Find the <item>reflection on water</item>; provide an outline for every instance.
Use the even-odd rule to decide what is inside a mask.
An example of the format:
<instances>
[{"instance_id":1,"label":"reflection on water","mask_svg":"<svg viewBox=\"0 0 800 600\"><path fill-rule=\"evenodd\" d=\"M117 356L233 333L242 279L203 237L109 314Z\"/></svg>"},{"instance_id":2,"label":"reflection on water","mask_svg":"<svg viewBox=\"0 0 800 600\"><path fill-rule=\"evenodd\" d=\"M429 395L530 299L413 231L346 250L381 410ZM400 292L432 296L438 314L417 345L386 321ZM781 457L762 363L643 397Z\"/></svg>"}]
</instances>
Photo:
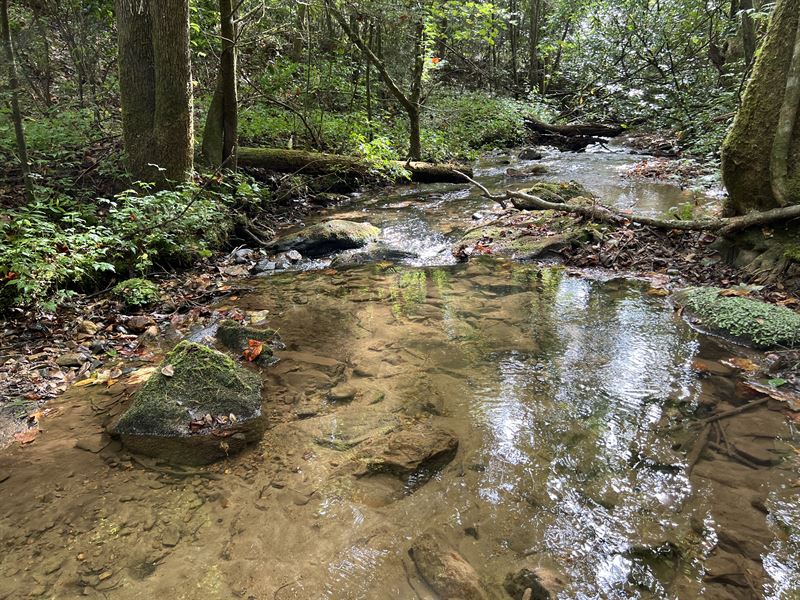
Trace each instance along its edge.
<instances>
[{"instance_id":1,"label":"reflection on water","mask_svg":"<svg viewBox=\"0 0 800 600\"><path fill-rule=\"evenodd\" d=\"M755 469L708 451L688 476L686 454L699 433L687 427L688 417L708 399L734 405L747 401L729 374L700 376L692 366L699 357L713 362L745 351L695 334L662 299L647 296L636 282L568 277L562 269L485 259L456 265L446 250L454 235L472 225L471 212L492 210L491 204L459 186L417 186L358 201L348 218L365 218L383 228L383 242L414 257L332 270L326 260L305 264L306 271L281 273L247 282L252 290L226 302L239 312L265 311L287 345L278 364L263 371L269 428L260 446L198 474L169 475L163 465L139 462L101 436L101 426L126 402L126 389L82 388L67 396L35 444L0 457L0 536L4 543L0 598L53 597L220 599L234 598L331 599L433 598L408 558L409 547L422 532L430 532L458 551L498 599L505 576L524 567L550 570L566 581L559 599L791 598L800 593L800 544L795 434L781 413L764 406L725 422L726 438L763 460ZM353 470L376 458L365 449L423 424L453 431L459 442L457 453L448 464L428 464L403 478L387 473L354 478ZM614 169L631 157L585 155L575 178L620 189ZM349 387L351 401L332 401L332 388ZM501 166L497 158L482 171L488 184ZM574 158L562 156L552 174L568 172ZM662 204L675 200L652 187Z\"/></svg>"}]
</instances>

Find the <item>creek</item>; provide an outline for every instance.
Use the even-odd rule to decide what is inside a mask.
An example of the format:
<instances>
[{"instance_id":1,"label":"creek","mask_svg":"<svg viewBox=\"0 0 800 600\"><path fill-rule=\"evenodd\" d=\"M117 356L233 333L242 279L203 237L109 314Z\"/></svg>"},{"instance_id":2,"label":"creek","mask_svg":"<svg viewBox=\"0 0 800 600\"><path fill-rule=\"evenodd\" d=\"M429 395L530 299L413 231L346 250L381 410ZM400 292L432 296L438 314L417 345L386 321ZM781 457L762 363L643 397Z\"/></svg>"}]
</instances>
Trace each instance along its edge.
<instances>
[{"instance_id":1,"label":"creek","mask_svg":"<svg viewBox=\"0 0 800 600\"><path fill-rule=\"evenodd\" d=\"M646 283L603 272L576 273L552 263L524 264L484 257L458 264L449 250L460 234L497 209L464 185L416 185L367 194L313 217L367 220L382 229L382 241L401 258L341 266L349 259L307 261L294 270L246 280L247 290L218 307L250 313L264 310L286 344L277 364L263 370L268 431L259 446L210 467L185 471L129 455L102 428L124 409L130 385L74 388L49 405L57 410L34 445L6 449L0 456L0 538L3 542L0 597L146 599L435 598L407 552L421 533L428 532L458 553L473 567L493 598L510 598L502 588L506 575L527 567L553 575L558 598L772 598L796 598L800 592L800 517L797 431L779 408L768 404L721 421L716 447L730 443L749 456L748 465L708 448L691 469L686 456L701 431L692 425L695 413L726 410L750 400L726 359L756 357L754 351L693 331L662 297L648 296ZM656 214L684 202L713 203L715 198L670 184L623 179L619 170L643 157L600 151L546 156L547 180L575 179L613 206ZM370 459L368 450L403 431L422 444L430 427L458 439L458 451L405 473L381 472L355 478L352 467ZM524 187L530 180L505 180L508 157L497 155L479 160L475 176L488 187Z\"/></svg>"}]
</instances>

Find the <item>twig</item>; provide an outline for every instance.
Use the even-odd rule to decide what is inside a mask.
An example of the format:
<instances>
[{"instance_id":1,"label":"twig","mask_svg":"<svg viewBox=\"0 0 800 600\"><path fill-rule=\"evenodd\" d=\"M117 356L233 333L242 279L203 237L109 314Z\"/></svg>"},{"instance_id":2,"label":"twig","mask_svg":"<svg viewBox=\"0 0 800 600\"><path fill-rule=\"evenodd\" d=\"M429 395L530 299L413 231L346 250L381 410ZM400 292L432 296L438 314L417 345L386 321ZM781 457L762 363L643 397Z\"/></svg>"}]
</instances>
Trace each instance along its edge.
<instances>
[{"instance_id":1,"label":"twig","mask_svg":"<svg viewBox=\"0 0 800 600\"><path fill-rule=\"evenodd\" d=\"M711 429L710 425L706 425L701 432L691 450L687 456L688 465L686 471L688 477L692 472L707 444Z\"/></svg>"},{"instance_id":2,"label":"twig","mask_svg":"<svg viewBox=\"0 0 800 600\"><path fill-rule=\"evenodd\" d=\"M706 425L725 418L736 415L763 404L771 399L767 396L750 402L746 404L736 408L720 413L699 421L700 424Z\"/></svg>"}]
</instances>

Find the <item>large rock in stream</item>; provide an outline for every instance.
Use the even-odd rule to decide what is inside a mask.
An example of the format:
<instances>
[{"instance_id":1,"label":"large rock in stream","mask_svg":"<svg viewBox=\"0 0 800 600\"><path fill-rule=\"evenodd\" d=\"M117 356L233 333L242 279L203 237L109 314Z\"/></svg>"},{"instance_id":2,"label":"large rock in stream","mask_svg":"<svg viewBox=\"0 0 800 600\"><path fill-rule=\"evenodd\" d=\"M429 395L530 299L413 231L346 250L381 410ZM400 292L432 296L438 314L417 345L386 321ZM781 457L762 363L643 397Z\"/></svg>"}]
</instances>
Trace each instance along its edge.
<instances>
[{"instance_id":1,"label":"large rock in stream","mask_svg":"<svg viewBox=\"0 0 800 600\"><path fill-rule=\"evenodd\" d=\"M793 347L800 345L800 315L788 308L734 295L725 295L727 291L713 287L696 287L679 291L674 298L675 302L694 323L709 333L720 335L751 346L764 349L778 346Z\"/></svg>"},{"instance_id":2,"label":"large rock in stream","mask_svg":"<svg viewBox=\"0 0 800 600\"><path fill-rule=\"evenodd\" d=\"M363 223L334 219L309 226L295 233L278 238L266 246L266 250L272 252L283 252L295 250L306 256L317 257L344 250L360 248L377 239L380 233L380 229L368 223Z\"/></svg>"},{"instance_id":3,"label":"large rock in stream","mask_svg":"<svg viewBox=\"0 0 800 600\"><path fill-rule=\"evenodd\" d=\"M114 428L113 433L119 435L124 445L134 452L182 464L198 465L207 464L241 450L248 444L259 440L264 430L264 420L261 409L261 379L259 375L239 365L227 355L197 343L182 341L170 352L156 371L136 394L133 403Z\"/></svg>"}]
</instances>

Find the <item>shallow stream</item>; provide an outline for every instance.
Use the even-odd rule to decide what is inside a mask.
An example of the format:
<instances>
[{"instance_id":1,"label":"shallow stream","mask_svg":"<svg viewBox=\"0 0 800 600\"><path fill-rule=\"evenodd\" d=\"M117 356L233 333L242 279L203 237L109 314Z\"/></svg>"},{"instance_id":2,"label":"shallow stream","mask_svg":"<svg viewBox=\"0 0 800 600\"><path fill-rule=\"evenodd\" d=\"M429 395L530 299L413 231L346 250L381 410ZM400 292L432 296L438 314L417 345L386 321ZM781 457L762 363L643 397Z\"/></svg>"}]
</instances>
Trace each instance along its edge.
<instances>
[{"instance_id":1,"label":"shallow stream","mask_svg":"<svg viewBox=\"0 0 800 600\"><path fill-rule=\"evenodd\" d=\"M646 295L647 284L615 277L571 273L555 265L520 264L486 258L457 265L449 252L456 235L495 210L492 204L461 186L407 186L330 210L320 216L368 220L383 229L383 242L408 254L400 260L331 268L327 261L305 263L300 270L247 280L249 290L219 308L267 312L287 346L276 365L265 370L265 410L272 424L260 446L206 469L186 471L129 455L103 433L103 425L124 409L132 386L122 381L106 389L76 387L51 406L57 409L34 444L0 454L0 538L3 542L0 597L145 599L436 598L407 552L419 535L427 531L463 556L486 585L488 598L509 598L501 587L506 575L527 567L552 575L559 598L800 598L800 514L796 431L778 407L769 404L722 421L722 436L715 445L732 444L747 453L749 466L708 448L690 472L687 455L701 429L690 426L695 412L722 411L750 400L724 359L751 356L748 350L692 331L663 298ZM623 180L617 169L640 159L623 153L548 156L549 180L576 179L618 207L659 213L684 201L706 202L672 185ZM430 428L450 432L459 440L456 454L401 478L389 473L357 478L347 469L374 440ZM505 157L493 157L478 164L477 175L489 186L526 184L504 179Z\"/></svg>"}]
</instances>

